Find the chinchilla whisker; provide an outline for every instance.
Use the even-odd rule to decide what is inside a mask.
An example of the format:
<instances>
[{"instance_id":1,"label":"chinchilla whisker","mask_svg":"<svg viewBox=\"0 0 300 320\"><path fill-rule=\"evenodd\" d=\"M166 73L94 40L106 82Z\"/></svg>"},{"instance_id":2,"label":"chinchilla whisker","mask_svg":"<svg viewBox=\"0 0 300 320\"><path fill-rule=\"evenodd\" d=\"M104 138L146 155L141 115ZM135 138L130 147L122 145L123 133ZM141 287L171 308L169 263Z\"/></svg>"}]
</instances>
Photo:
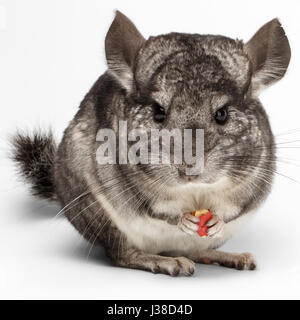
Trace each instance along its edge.
<instances>
[{"instance_id":1,"label":"chinchilla whisker","mask_svg":"<svg viewBox=\"0 0 300 320\"><path fill-rule=\"evenodd\" d=\"M93 234L87 239L89 244L89 249L86 258L86 260L88 260L97 239L101 233L104 228L107 224L109 220L107 220L102 224L98 224L100 225L96 228L95 233L91 233ZM94 238L93 242L92 239L92 238Z\"/></svg>"},{"instance_id":2,"label":"chinchilla whisker","mask_svg":"<svg viewBox=\"0 0 300 320\"><path fill-rule=\"evenodd\" d=\"M121 194L126 192L127 191L131 188L133 187L137 187L137 186L135 183L134 185L126 189L120 194L115 195L114 197L108 199L111 201L118 197L120 197ZM123 203L121 208L118 209L121 210L123 206L125 206L126 203L127 202ZM136 197L138 194L139 196L139 192L137 192L134 196ZM98 231L98 235L99 235L102 230L101 229L99 233ZM94 221L98 219L96 218L95 218Z\"/></svg>"},{"instance_id":3,"label":"chinchilla whisker","mask_svg":"<svg viewBox=\"0 0 300 320\"><path fill-rule=\"evenodd\" d=\"M277 145L275 146L285 144L289 144L297 142L297 143L300 142L300 140L289 140L291 141L277 142L273 145Z\"/></svg>"},{"instance_id":4,"label":"chinchilla whisker","mask_svg":"<svg viewBox=\"0 0 300 320\"><path fill-rule=\"evenodd\" d=\"M276 149L300 149L300 146L287 146L289 147L283 146L278 146L280 147L276 147Z\"/></svg>"},{"instance_id":5,"label":"chinchilla whisker","mask_svg":"<svg viewBox=\"0 0 300 320\"><path fill-rule=\"evenodd\" d=\"M248 158L246 159L246 163L255 163L258 161L263 160L265 164L266 163L272 163L276 164L277 163L281 163L291 165L296 167L300 167L300 164L296 163L294 163L291 161L299 162L300 160L277 157L274 159L271 158L267 156L261 155L262 156ZM239 159L239 156L234 157L236 158L232 157L231 159L227 159L226 157L222 158L226 161L227 160L232 161L230 162L236 161L236 163L240 163L241 162L240 159L243 158L244 160L244 156L241 156Z\"/></svg>"},{"instance_id":6,"label":"chinchilla whisker","mask_svg":"<svg viewBox=\"0 0 300 320\"><path fill-rule=\"evenodd\" d=\"M285 178L298 184L300 184L300 183L299 181L292 178L284 174L277 171L278 170L272 170L274 171L270 171L280 176Z\"/></svg>"},{"instance_id":7,"label":"chinchilla whisker","mask_svg":"<svg viewBox=\"0 0 300 320\"><path fill-rule=\"evenodd\" d=\"M94 244L97 239L97 238L101 233L107 223L112 221L110 219L106 219L103 223L104 218L105 220L105 215L102 215L94 217L93 222L95 222L99 217L99 221L97 224L96 228L91 234L89 238L87 239L91 246L89 251L89 253L92 248ZM92 222L90 226L87 230L87 231L92 227L93 223ZM94 240L92 244L91 241L91 240L94 236Z\"/></svg>"},{"instance_id":8,"label":"chinchilla whisker","mask_svg":"<svg viewBox=\"0 0 300 320\"><path fill-rule=\"evenodd\" d=\"M290 161L283 159L278 158L275 160L264 159L264 162L267 163L275 163L273 164L278 163L285 164L297 167L300 167L300 164L296 163L294 163ZM253 163L255 161L254 159ZM258 160L260 159L255 159Z\"/></svg>"},{"instance_id":9,"label":"chinchilla whisker","mask_svg":"<svg viewBox=\"0 0 300 320\"><path fill-rule=\"evenodd\" d=\"M274 144L270 146L257 147L253 147L252 149L253 151L260 150L268 150L277 149L275 150L284 149L299 149L300 147L300 146L276 146L276 144Z\"/></svg>"},{"instance_id":10,"label":"chinchilla whisker","mask_svg":"<svg viewBox=\"0 0 300 320\"><path fill-rule=\"evenodd\" d=\"M89 206L80 211L75 217L70 220L73 221L73 219L79 218L80 215L87 209L92 205L98 202L98 200L95 201ZM134 187L136 186L134 185L132 186L131 186L124 190L120 193L116 195L115 196L115 197L111 198L110 199L111 201L116 197L119 197L124 193ZM99 192L98 190L98 193L96 189L96 191L98 194ZM112 194L112 192L114 191L110 190ZM107 196L107 194L104 195ZM129 182L128 185L130 184ZM125 186L126 188L126 185ZM102 191L103 193L103 190Z\"/></svg>"},{"instance_id":11,"label":"chinchilla whisker","mask_svg":"<svg viewBox=\"0 0 300 320\"><path fill-rule=\"evenodd\" d=\"M251 174L253 170L260 169L259 173L272 173L275 171L273 170L267 169L258 165L253 166L253 165L248 164L242 169L238 167L233 166L235 165L235 162L230 162L230 164L222 164L220 163L219 165L225 168L225 167L232 170L237 171L244 172L248 174ZM251 171L246 169L252 169Z\"/></svg>"},{"instance_id":12,"label":"chinchilla whisker","mask_svg":"<svg viewBox=\"0 0 300 320\"><path fill-rule=\"evenodd\" d=\"M71 221L69 222L72 222L76 219L85 211L92 206L98 203L98 200L96 200L94 201L87 206L83 209L77 214L69 220Z\"/></svg>"},{"instance_id":13,"label":"chinchilla whisker","mask_svg":"<svg viewBox=\"0 0 300 320\"><path fill-rule=\"evenodd\" d=\"M103 225L100 224L101 229L98 232L96 229L96 235L95 233L94 239L91 245L86 258L88 260L92 250L96 241L98 237L101 233L104 228L110 220L108 218L104 223ZM91 238L87 241L90 242Z\"/></svg>"},{"instance_id":14,"label":"chinchilla whisker","mask_svg":"<svg viewBox=\"0 0 300 320\"><path fill-rule=\"evenodd\" d=\"M255 190L256 192L256 188L257 189L261 191L263 191L255 182L251 181L249 181L249 184L246 184L245 181L244 181L237 176L235 176L236 181L241 183L242 187L243 185L243 190L250 194L250 195L256 199L257 197ZM249 191L249 187L250 185L250 189Z\"/></svg>"},{"instance_id":15,"label":"chinchilla whisker","mask_svg":"<svg viewBox=\"0 0 300 320\"><path fill-rule=\"evenodd\" d=\"M76 199L80 197L78 197L74 199L77 200L77 203L73 204L71 207L65 208L62 212L61 210L61 214L64 214L73 208L79 205L84 201L86 200L84 199ZM98 187L91 190L87 192L86 193L84 196L87 196L93 193L93 192L97 192L99 190L103 189L103 186ZM75 202L74 200L71 202ZM81 211L81 214L83 211L85 210ZM80 198L82 198L81 196Z\"/></svg>"},{"instance_id":16,"label":"chinchilla whisker","mask_svg":"<svg viewBox=\"0 0 300 320\"><path fill-rule=\"evenodd\" d=\"M118 246L117 257L120 258L120 249L121 241L123 237L123 234L121 234L121 236L119 238L119 242Z\"/></svg>"},{"instance_id":17,"label":"chinchilla whisker","mask_svg":"<svg viewBox=\"0 0 300 320\"><path fill-rule=\"evenodd\" d=\"M123 192L117 194L115 197L111 198L108 199L111 201L115 199L113 198L119 197L124 193L134 187L136 187L138 186L134 183L136 182L130 182L132 183L128 183L127 185L131 185L126 189L122 191ZM139 192L138 193L133 195L131 198L127 199L127 201L126 201L121 205L123 206L133 198L137 196ZM140 198L141 202L143 198L141 196ZM123 187L124 189L124 186Z\"/></svg>"},{"instance_id":18,"label":"chinchilla whisker","mask_svg":"<svg viewBox=\"0 0 300 320\"><path fill-rule=\"evenodd\" d=\"M254 193L255 188L261 190L261 188L257 186L254 182L250 181L246 183L245 180L241 179L241 177L236 174L232 173L233 172L229 173L225 171L223 174L228 177L231 178L242 186L243 190L245 190L248 194L249 192L249 188L250 186L250 191L252 196L255 198L257 197L255 191Z\"/></svg>"},{"instance_id":19,"label":"chinchilla whisker","mask_svg":"<svg viewBox=\"0 0 300 320\"><path fill-rule=\"evenodd\" d=\"M263 172L269 173L273 173L285 178L286 178L298 184L300 184L300 182L282 173L281 173L274 169L269 169L262 167L258 166L260 165L255 166L251 166L247 165L249 167L254 168L252 169L257 169L257 168L261 170Z\"/></svg>"},{"instance_id":20,"label":"chinchilla whisker","mask_svg":"<svg viewBox=\"0 0 300 320\"><path fill-rule=\"evenodd\" d=\"M60 214L64 214L66 212L65 208L66 209L73 203L83 197L91 193L91 191L86 191L74 199L67 205L62 209L59 212L54 218L54 219L58 217ZM107 187L105 184L114 180L118 181L117 182L116 184L108 186L111 188L112 188L119 184L118 178L122 177L121 173L120 176L116 176L111 179L110 179L107 181L103 182L104 186L101 186L101 190L103 187L103 191L105 188L107 191ZM140 174L140 172L133 172L135 173L130 173L129 176L130 177ZM81 201L76 203L76 205L72 206L70 209L84 201L84 199ZM94 191L99 191L99 187ZM151 171L151 167L150 170L148 168L148 172ZM110 166L109 164L108 166Z\"/></svg>"},{"instance_id":21,"label":"chinchilla whisker","mask_svg":"<svg viewBox=\"0 0 300 320\"><path fill-rule=\"evenodd\" d=\"M299 162L300 160L277 157L274 159L268 157L263 155L256 157L251 157L246 159L246 164L249 163L255 163L261 160L263 160L264 163L273 164L280 163L289 165L297 167L300 167L300 164L291 162L293 161L296 162L298 161ZM240 163L241 162L240 159L243 158L244 160L244 157L235 156L237 157L232 156L234 157L228 159L227 160L225 156L224 159L225 161L228 160L232 162Z\"/></svg>"},{"instance_id":22,"label":"chinchilla whisker","mask_svg":"<svg viewBox=\"0 0 300 320\"><path fill-rule=\"evenodd\" d=\"M79 197L75 198L72 202L71 200L72 203L68 204L70 205L62 211L61 209L60 214L60 215L64 215L65 214L69 211L78 206L83 202L85 201L85 197L89 196L92 192L93 191L89 191L81 197ZM57 216L53 218L55 219L59 216L57 214ZM74 203L73 204L73 205L70 204ZM99 186L98 188L100 188Z\"/></svg>"},{"instance_id":23,"label":"chinchilla whisker","mask_svg":"<svg viewBox=\"0 0 300 320\"><path fill-rule=\"evenodd\" d=\"M93 192L97 192L102 191L100 193L104 191L102 190L107 190L108 187L104 185L100 186L99 188L99 186L93 190L85 192L85 193L77 197L73 200L66 206L62 209L60 211L54 218L54 219L58 217L59 215L64 214L68 211L77 206L85 200L86 199L82 199L81 198L90 194ZM110 187L111 189L116 186L120 183L118 179L116 178L123 176L121 175L119 176L117 176L112 179L109 179L109 181L105 181L104 184L113 180L114 180L118 181L113 185L109 185L109 189ZM128 175L131 176L137 175L140 173L136 172L134 174ZM74 205L70 207L71 204L77 201ZM82 200L78 201L80 198Z\"/></svg>"},{"instance_id":24,"label":"chinchilla whisker","mask_svg":"<svg viewBox=\"0 0 300 320\"><path fill-rule=\"evenodd\" d=\"M297 129L292 129L284 132L278 133L280 134L275 134L276 139L278 137L279 137L292 134L299 132L300 132L300 128L295 128Z\"/></svg>"},{"instance_id":25,"label":"chinchilla whisker","mask_svg":"<svg viewBox=\"0 0 300 320\"><path fill-rule=\"evenodd\" d=\"M63 213L66 208L67 208L73 203L82 197L89 193L89 191L88 193L87 191L82 193L77 197L75 198L65 206L57 213L53 219L55 219Z\"/></svg>"},{"instance_id":26,"label":"chinchilla whisker","mask_svg":"<svg viewBox=\"0 0 300 320\"><path fill-rule=\"evenodd\" d=\"M103 213L103 209L101 208L95 212L95 216L89 221L85 227L85 228L82 233L81 233L79 238L77 242L74 246L74 251L80 245L85 238L86 234L93 225L95 221L101 217L101 215L99 214L102 210L102 215Z\"/></svg>"},{"instance_id":27,"label":"chinchilla whisker","mask_svg":"<svg viewBox=\"0 0 300 320\"><path fill-rule=\"evenodd\" d=\"M136 198L137 194L134 194L132 197L128 198L124 204L121 205L124 206L131 200ZM144 200L145 196L146 195L142 196L139 200L142 205L143 202L143 198ZM160 181L160 178L158 178L153 182L152 183L158 182L156 181ZM133 205L133 206L136 212L136 205ZM138 193L139 195L139 190Z\"/></svg>"},{"instance_id":28,"label":"chinchilla whisker","mask_svg":"<svg viewBox=\"0 0 300 320\"><path fill-rule=\"evenodd\" d=\"M90 228L97 219L99 219L99 215L100 217L102 216L98 214L102 211L103 214L103 209L101 208L95 212L95 217L93 217L86 226L85 228L80 236L81 239L79 240L81 241L83 240L86 234Z\"/></svg>"},{"instance_id":29,"label":"chinchilla whisker","mask_svg":"<svg viewBox=\"0 0 300 320\"><path fill-rule=\"evenodd\" d=\"M264 178L268 178L269 177L269 173L270 172L266 173L262 171L259 172L256 172L256 176L259 177L263 178L266 180L264 180L265 182L271 184L269 183L271 182ZM252 171L248 170L236 169L233 170L236 172L237 172L248 175L252 173ZM224 168L227 168L232 169L232 167L228 165L223 165ZM250 167L249 166L249 170L251 168L253 169L257 169L257 167L252 167L254 166Z\"/></svg>"},{"instance_id":30,"label":"chinchilla whisker","mask_svg":"<svg viewBox=\"0 0 300 320\"><path fill-rule=\"evenodd\" d=\"M298 162L300 162L300 159L297 159L293 158L283 155L278 155L276 158L281 160L285 160L297 163Z\"/></svg>"},{"instance_id":31,"label":"chinchilla whisker","mask_svg":"<svg viewBox=\"0 0 300 320\"><path fill-rule=\"evenodd\" d=\"M125 240L126 242L125 235L122 234L122 242L121 249L123 252L123 249L125 245L124 244L126 243Z\"/></svg>"},{"instance_id":32,"label":"chinchilla whisker","mask_svg":"<svg viewBox=\"0 0 300 320\"><path fill-rule=\"evenodd\" d=\"M160 193L164 191L166 188L166 184L172 180L173 178L171 174L170 176L164 179L164 177L161 177L161 181L157 183L152 186L153 193L153 197L150 202L152 204L153 204L157 201L160 196ZM150 207L148 207L146 214L148 214ZM156 190L154 189L155 187L156 189Z\"/></svg>"},{"instance_id":33,"label":"chinchilla whisker","mask_svg":"<svg viewBox=\"0 0 300 320\"><path fill-rule=\"evenodd\" d=\"M247 191L248 189L248 182L252 188L251 187L252 193L253 196L256 194L252 191L255 191L255 188L257 188L263 192L263 191L260 186L259 186L252 180L248 181L241 179L242 178L238 176L238 177L240 181L244 186L246 189ZM260 175L256 176L257 179L266 183L271 186L271 182L268 179L267 180L265 175ZM243 171L238 170L238 173L245 173L247 172Z\"/></svg>"},{"instance_id":34,"label":"chinchilla whisker","mask_svg":"<svg viewBox=\"0 0 300 320\"><path fill-rule=\"evenodd\" d=\"M154 193L154 194L151 195L153 199L155 196L156 193L159 197L160 186L170 180L171 180L171 177L168 177L168 178L164 180L159 176L156 180L152 181L149 186L150 190L152 189ZM142 195L141 195L138 201L137 200L135 204L133 204L133 208L136 213L145 200L149 200L148 196L144 194ZM155 187L158 190L153 190ZM137 193L135 196L136 196L139 194ZM149 210L149 206L148 208L147 212ZM134 198L133 196L132 198Z\"/></svg>"},{"instance_id":35,"label":"chinchilla whisker","mask_svg":"<svg viewBox=\"0 0 300 320\"><path fill-rule=\"evenodd\" d=\"M116 194L113 198L109 198L110 201L114 200L114 198L120 197L122 194L128 191L134 187L136 187L136 185L134 182L130 181L129 182L121 187L125 188L121 193ZM89 205L88 207L87 207L80 211L78 215L77 215L73 218L71 220L78 218L84 211L90 207ZM107 197L109 197L110 193L113 193L114 191L112 188L112 186L110 186L110 189L108 193L106 191L104 195ZM104 189L102 187L101 190L94 190L97 194L102 193L103 193ZM91 204L94 204L98 201L96 201ZM129 188L126 188L127 186ZM107 191L109 190L104 190ZM117 183L116 185L118 185ZM102 192L99 192L100 191Z\"/></svg>"},{"instance_id":36,"label":"chinchilla whisker","mask_svg":"<svg viewBox=\"0 0 300 320\"><path fill-rule=\"evenodd\" d=\"M263 146L251 146L251 150L254 151L259 150L286 149L291 149L296 148L296 149L300 148L300 146L296 145L297 146L293 145L289 146L288 144L296 143L300 142L300 140L296 139L296 140L285 141L279 142L275 142L271 144ZM230 147L226 146L222 148L219 150L226 152L231 150ZM242 146L243 146L243 142L239 142L235 144L235 147Z\"/></svg>"},{"instance_id":37,"label":"chinchilla whisker","mask_svg":"<svg viewBox=\"0 0 300 320\"><path fill-rule=\"evenodd\" d=\"M83 199L77 203L70 208L69 207L70 205L79 200L83 197L87 196L93 191L89 190L86 190L78 196L76 197L60 210L53 219L55 219L66 212L66 209L68 209L67 211L77 205L83 201L85 200ZM88 186L88 188L95 184L97 183L93 183ZM97 186L97 190L99 187L100 186Z\"/></svg>"},{"instance_id":38,"label":"chinchilla whisker","mask_svg":"<svg viewBox=\"0 0 300 320\"><path fill-rule=\"evenodd\" d=\"M104 193L104 196L109 198L109 199L111 202L116 199L117 199L130 190L137 187L136 183L133 181L131 181L121 187L123 188L122 192L116 194L114 197L110 198L109 197L110 193L114 193L114 190L110 190L111 192L107 194L108 193Z\"/></svg>"}]
</instances>

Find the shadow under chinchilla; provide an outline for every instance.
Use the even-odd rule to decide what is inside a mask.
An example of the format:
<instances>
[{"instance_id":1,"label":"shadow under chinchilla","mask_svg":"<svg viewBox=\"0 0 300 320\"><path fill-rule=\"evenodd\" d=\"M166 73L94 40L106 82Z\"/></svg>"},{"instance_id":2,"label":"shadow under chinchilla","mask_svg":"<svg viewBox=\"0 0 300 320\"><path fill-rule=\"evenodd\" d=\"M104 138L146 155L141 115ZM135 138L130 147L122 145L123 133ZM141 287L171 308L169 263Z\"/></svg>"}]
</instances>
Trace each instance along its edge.
<instances>
[{"instance_id":1,"label":"shadow under chinchilla","mask_svg":"<svg viewBox=\"0 0 300 320\"><path fill-rule=\"evenodd\" d=\"M49 220L58 218L59 219L64 217L63 213L58 215L60 211L60 206L54 203L50 203L42 200L38 200L35 198L26 196L21 198L16 201L11 201L12 205L14 208L14 212L16 212L15 218L23 222L27 222L31 223L35 221Z\"/></svg>"},{"instance_id":2,"label":"shadow under chinchilla","mask_svg":"<svg viewBox=\"0 0 300 320\"><path fill-rule=\"evenodd\" d=\"M91 249L91 244L84 240L76 238L74 243L73 237L69 241L64 243L64 246L59 249L65 258L66 257L90 264L93 264L105 266L112 266L111 262L107 257L104 250L102 246L93 246Z\"/></svg>"}]
</instances>

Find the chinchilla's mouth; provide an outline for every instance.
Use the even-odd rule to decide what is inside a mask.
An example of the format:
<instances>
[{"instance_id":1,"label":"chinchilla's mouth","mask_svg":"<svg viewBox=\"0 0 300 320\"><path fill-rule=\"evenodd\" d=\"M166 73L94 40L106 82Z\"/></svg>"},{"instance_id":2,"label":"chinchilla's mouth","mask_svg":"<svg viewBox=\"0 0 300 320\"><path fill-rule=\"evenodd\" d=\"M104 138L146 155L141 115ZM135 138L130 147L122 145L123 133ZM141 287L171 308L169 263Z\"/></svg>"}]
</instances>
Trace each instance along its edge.
<instances>
[{"instance_id":1,"label":"chinchilla's mouth","mask_svg":"<svg viewBox=\"0 0 300 320\"><path fill-rule=\"evenodd\" d=\"M178 180L179 180L179 184L192 184L196 185L205 184L210 184L210 185L215 183L218 181L211 176L206 174L192 175L187 175L184 173L179 173Z\"/></svg>"}]
</instances>

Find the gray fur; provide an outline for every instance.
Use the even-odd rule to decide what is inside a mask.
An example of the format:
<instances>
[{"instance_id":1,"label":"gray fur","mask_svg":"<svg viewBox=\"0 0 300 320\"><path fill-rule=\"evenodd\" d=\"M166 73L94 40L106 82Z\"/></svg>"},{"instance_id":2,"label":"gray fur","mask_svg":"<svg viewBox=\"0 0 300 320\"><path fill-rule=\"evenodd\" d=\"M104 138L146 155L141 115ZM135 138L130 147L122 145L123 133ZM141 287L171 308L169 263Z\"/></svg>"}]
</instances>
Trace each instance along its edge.
<instances>
[{"instance_id":1,"label":"gray fur","mask_svg":"<svg viewBox=\"0 0 300 320\"><path fill-rule=\"evenodd\" d=\"M222 244L226 239L211 244L203 251L174 250L166 247L167 257L150 245L158 239L147 238L147 244L142 248L139 241L135 241L117 226L118 222L108 207L118 212L121 221L127 221L129 227L135 221L161 222L161 226L177 232L177 225L183 214L181 208L168 210L181 197L174 190L188 184L207 186L200 202L188 205L190 209L199 209L198 203L206 203L213 210L218 210L213 200L218 198L217 184L225 176L233 187L222 189L222 195L235 213L222 219L228 224L258 207L270 191L276 159L273 136L266 113L256 95L260 80L263 86L275 80L254 78L258 71L257 61L265 56L264 68L275 68L279 57L285 55L278 65L284 72L276 74L278 80L283 76L288 65L290 54L287 39L277 19L271 21L266 34L269 49L278 47L279 43L285 43L286 50L269 55L260 53L266 47L258 48L255 40L247 44L221 36L173 33L144 39L127 17L118 12L106 39L106 54L109 69L98 80L84 99L76 116L66 130L55 159L54 177L56 194L68 218L79 232L91 243L103 245L108 256L119 266L142 269L174 275L189 275L193 273L193 261L177 256L181 255L198 262L212 261L239 268L247 264L253 269L253 262L248 255L225 256L211 249ZM97 163L95 153L100 143L96 141L96 133L101 128L111 128L117 133L119 120L128 120L129 129L143 128L149 131L153 128L166 129L202 128L205 132L205 170L200 176L189 179L182 173L187 165L118 165L102 166ZM153 122L153 101L160 104L167 111L167 120L162 124ZM218 125L214 119L215 112L225 104L229 105L229 120L224 126ZM273 70L264 70L269 75ZM276 36L278 29L281 36Z\"/></svg>"}]
</instances>

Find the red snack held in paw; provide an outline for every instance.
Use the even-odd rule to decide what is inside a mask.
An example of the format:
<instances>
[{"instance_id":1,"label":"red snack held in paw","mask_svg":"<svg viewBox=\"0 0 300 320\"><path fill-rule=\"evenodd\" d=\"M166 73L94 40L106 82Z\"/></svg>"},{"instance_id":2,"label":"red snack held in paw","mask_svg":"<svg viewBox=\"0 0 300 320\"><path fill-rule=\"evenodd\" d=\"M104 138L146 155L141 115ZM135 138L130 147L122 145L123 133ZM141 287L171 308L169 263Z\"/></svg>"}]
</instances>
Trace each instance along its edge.
<instances>
[{"instance_id":1,"label":"red snack held in paw","mask_svg":"<svg viewBox=\"0 0 300 320\"><path fill-rule=\"evenodd\" d=\"M208 209L200 209L202 210L197 210L191 213L194 215L194 216L199 218L199 223L196 224L199 226L199 227L197 231L200 237L206 237L208 228L206 225L207 222L212 219L212 214L210 210Z\"/></svg>"}]
</instances>

